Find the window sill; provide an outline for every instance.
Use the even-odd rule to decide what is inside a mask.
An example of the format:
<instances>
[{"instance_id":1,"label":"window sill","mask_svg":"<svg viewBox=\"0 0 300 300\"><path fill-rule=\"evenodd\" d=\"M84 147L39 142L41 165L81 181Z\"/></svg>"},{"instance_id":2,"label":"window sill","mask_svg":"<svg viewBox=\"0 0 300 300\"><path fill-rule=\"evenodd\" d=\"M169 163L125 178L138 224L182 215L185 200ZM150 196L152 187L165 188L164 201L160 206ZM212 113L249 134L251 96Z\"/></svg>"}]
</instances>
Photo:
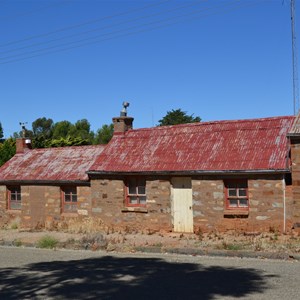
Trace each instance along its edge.
<instances>
[{"instance_id":1,"label":"window sill","mask_svg":"<svg viewBox=\"0 0 300 300\"><path fill-rule=\"evenodd\" d=\"M78 217L78 213L74 213L74 212L71 213L67 212L63 212L61 215L61 216L66 217Z\"/></svg>"},{"instance_id":2,"label":"window sill","mask_svg":"<svg viewBox=\"0 0 300 300\"><path fill-rule=\"evenodd\" d=\"M225 209L224 212L224 216L248 216L249 214L249 210L247 209L248 210L242 209Z\"/></svg>"},{"instance_id":3,"label":"window sill","mask_svg":"<svg viewBox=\"0 0 300 300\"><path fill-rule=\"evenodd\" d=\"M12 214L21 214L21 209L7 209L7 213Z\"/></svg>"},{"instance_id":4,"label":"window sill","mask_svg":"<svg viewBox=\"0 0 300 300\"><path fill-rule=\"evenodd\" d=\"M131 212L144 213L148 213L148 209L145 207L126 207L124 208L120 211L125 212Z\"/></svg>"}]
</instances>

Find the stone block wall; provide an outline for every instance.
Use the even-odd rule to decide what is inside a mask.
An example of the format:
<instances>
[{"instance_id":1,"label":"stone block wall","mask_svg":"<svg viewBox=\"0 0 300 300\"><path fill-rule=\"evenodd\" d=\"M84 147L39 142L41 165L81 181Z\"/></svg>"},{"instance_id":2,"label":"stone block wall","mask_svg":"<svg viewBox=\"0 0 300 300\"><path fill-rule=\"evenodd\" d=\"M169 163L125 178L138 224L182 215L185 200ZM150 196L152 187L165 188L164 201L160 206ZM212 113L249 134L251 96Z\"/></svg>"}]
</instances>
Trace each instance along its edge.
<instances>
[{"instance_id":1,"label":"stone block wall","mask_svg":"<svg viewBox=\"0 0 300 300\"><path fill-rule=\"evenodd\" d=\"M294 209L293 216L293 221L296 227L300 228L300 140L296 139L291 141L291 156L292 168L291 166L292 172L292 176L293 196L293 205Z\"/></svg>"},{"instance_id":2,"label":"stone block wall","mask_svg":"<svg viewBox=\"0 0 300 300\"><path fill-rule=\"evenodd\" d=\"M216 225L223 219L224 211L224 187L223 180L219 179L211 179L202 177L192 179L193 200L193 204L194 226L195 231L209 232L217 229Z\"/></svg>"},{"instance_id":3,"label":"stone block wall","mask_svg":"<svg viewBox=\"0 0 300 300\"><path fill-rule=\"evenodd\" d=\"M59 186L47 186L27 185L21 187L22 199L22 211L8 211L6 200L6 186L0 186L0 226L16 223L25 228L69 229L79 232L104 229L133 232L173 231L171 204L171 178L165 177L153 177L147 176L146 181L147 202L145 207L126 207L125 202L124 178L98 179L91 180L91 186L77 186L78 213L63 213L61 207L61 192ZM194 231L210 232L215 231L222 232L226 231L249 232L283 231L284 225L284 194L286 206L286 232L291 229L295 220L297 202L294 197L295 193L293 186L285 186L281 175L275 176L262 176L258 178L253 175L248 181L249 201L250 206L248 215L224 215L225 196L224 189L224 178L218 177L200 176L192 178L193 215Z\"/></svg>"},{"instance_id":4,"label":"stone block wall","mask_svg":"<svg viewBox=\"0 0 300 300\"><path fill-rule=\"evenodd\" d=\"M91 181L92 201L92 213L93 217L101 219L103 223L110 227L113 230L126 231L130 232L134 231L139 232L166 231L172 231L170 193L170 181L166 180L149 177L146 180L146 187L147 201L145 207L127 207L125 204L125 190L123 178L115 179L96 179Z\"/></svg>"},{"instance_id":5,"label":"stone block wall","mask_svg":"<svg viewBox=\"0 0 300 300\"><path fill-rule=\"evenodd\" d=\"M291 212L290 208L291 198L291 187L286 188L281 176L269 176L264 178L252 178L248 179L249 206L249 210L248 214L227 215L224 213L225 207L225 196L223 179L213 179L205 177L194 178L192 183L193 189L193 202L194 224L195 231L199 230L203 232L215 231L260 232L278 231L282 232L284 228L284 194L286 205L286 230L291 230Z\"/></svg>"},{"instance_id":6,"label":"stone block wall","mask_svg":"<svg viewBox=\"0 0 300 300\"><path fill-rule=\"evenodd\" d=\"M61 191L60 186L21 185L22 205L21 210L7 210L6 186L0 186L0 226L10 226L15 223L16 223L19 228L36 229L44 228L51 229L67 229L82 230L83 220L90 217L91 213L91 205L90 186L78 186L77 189L78 213L63 213L61 205Z\"/></svg>"},{"instance_id":7,"label":"stone block wall","mask_svg":"<svg viewBox=\"0 0 300 300\"><path fill-rule=\"evenodd\" d=\"M6 186L0 186L0 227L13 228L15 226L19 227L21 222L21 220L20 215L21 215L20 211L8 210L7 209L7 191Z\"/></svg>"}]
</instances>

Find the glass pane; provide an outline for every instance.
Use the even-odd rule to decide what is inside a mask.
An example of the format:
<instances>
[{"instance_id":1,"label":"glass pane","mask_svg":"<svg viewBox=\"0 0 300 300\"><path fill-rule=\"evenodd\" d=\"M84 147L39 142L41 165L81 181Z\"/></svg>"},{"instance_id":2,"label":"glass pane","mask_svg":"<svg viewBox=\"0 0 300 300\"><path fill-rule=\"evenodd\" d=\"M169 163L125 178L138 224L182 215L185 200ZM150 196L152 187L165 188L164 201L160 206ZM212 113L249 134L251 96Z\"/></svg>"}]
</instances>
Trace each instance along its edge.
<instances>
[{"instance_id":1,"label":"glass pane","mask_svg":"<svg viewBox=\"0 0 300 300\"><path fill-rule=\"evenodd\" d=\"M15 193L11 193L11 200L13 201L17 200L16 194Z\"/></svg>"},{"instance_id":2,"label":"glass pane","mask_svg":"<svg viewBox=\"0 0 300 300\"><path fill-rule=\"evenodd\" d=\"M239 196L244 197L242 196L247 196L246 189L239 189Z\"/></svg>"},{"instance_id":3,"label":"glass pane","mask_svg":"<svg viewBox=\"0 0 300 300\"><path fill-rule=\"evenodd\" d=\"M76 194L72 194L72 202L77 202L77 195Z\"/></svg>"},{"instance_id":4,"label":"glass pane","mask_svg":"<svg viewBox=\"0 0 300 300\"><path fill-rule=\"evenodd\" d=\"M139 195L143 194L142 195L147 193L146 192L145 186L139 186L138 189L138 194L141 194Z\"/></svg>"},{"instance_id":5,"label":"glass pane","mask_svg":"<svg viewBox=\"0 0 300 300\"><path fill-rule=\"evenodd\" d=\"M237 196L236 189L230 188L228 190L228 195L232 197L233 197Z\"/></svg>"},{"instance_id":6,"label":"glass pane","mask_svg":"<svg viewBox=\"0 0 300 300\"><path fill-rule=\"evenodd\" d=\"M16 196L16 200L21 201L21 194L19 192Z\"/></svg>"},{"instance_id":7,"label":"glass pane","mask_svg":"<svg viewBox=\"0 0 300 300\"><path fill-rule=\"evenodd\" d=\"M135 185L133 186L129 186L129 194L136 194L136 186Z\"/></svg>"},{"instance_id":8,"label":"glass pane","mask_svg":"<svg viewBox=\"0 0 300 300\"><path fill-rule=\"evenodd\" d=\"M65 204L64 207L64 212L77 212L77 205L71 204Z\"/></svg>"},{"instance_id":9,"label":"glass pane","mask_svg":"<svg viewBox=\"0 0 300 300\"><path fill-rule=\"evenodd\" d=\"M246 199L240 199L239 202L239 206L242 207L248 207L248 200Z\"/></svg>"},{"instance_id":10,"label":"glass pane","mask_svg":"<svg viewBox=\"0 0 300 300\"><path fill-rule=\"evenodd\" d=\"M10 202L10 208L12 209L16 209L17 210L21 209L21 202L19 202L13 201L15 202Z\"/></svg>"},{"instance_id":11,"label":"glass pane","mask_svg":"<svg viewBox=\"0 0 300 300\"><path fill-rule=\"evenodd\" d=\"M129 203L132 204L138 204L138 200L136 196L130 196L129 199Z\"/></svg>"},{"instance_id":12,"label":"glass pane","mask_svg":"<svg viewBox=\"0 0 300 300\"><path fill-rule=\"evenodd\" d=\"M229 207L238 207L238 200L236 199L231 199L227 200L229 201Z\"/></svg>"},{"instance_id":13,"label":"glass pane","mask_svg":"<svg viewBox=\"0 0 300 300\"><path fill-rule=\"evenodd\" d=\"M69 194L65 194L65 202L71 202L71 195Z\"/></svg>"},{"instance_id":14,"label":"glass pane","mask_svg":"<svg viewBox=\"0 0 300 300\"><path fill-rule=\"evenodd\" d=\"M146 196L140 196L139 199L140 204L146 204Z\"/></svg>"}]
</instances>

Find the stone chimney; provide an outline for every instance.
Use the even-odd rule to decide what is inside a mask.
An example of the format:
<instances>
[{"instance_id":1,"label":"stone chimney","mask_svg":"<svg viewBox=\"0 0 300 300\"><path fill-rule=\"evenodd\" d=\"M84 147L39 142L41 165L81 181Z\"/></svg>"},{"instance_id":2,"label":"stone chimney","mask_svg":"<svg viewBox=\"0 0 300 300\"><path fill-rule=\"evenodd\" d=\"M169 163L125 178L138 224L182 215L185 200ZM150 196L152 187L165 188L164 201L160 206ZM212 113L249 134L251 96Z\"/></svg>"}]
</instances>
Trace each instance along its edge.
<instances>
[{"instance_id":1,"label":"stone chimney","mask_svg":"<svg viewBox=\"0 0 300 300\"><path fill-rule=\"evenodd\" d=\"M121 112L120 113L120 117L115 117L111 120L113 120L114 130L114 134L123 133L124 133L127 131L132 129L133 127L133 122L134 118L130 117L127 116L127 108L129 105L129 103L127 102L123 102L123 108Z\"/></svg>"},{"instance_id":2,"label":"stone chimney","mask_svg":"<svg viewBox=\"0 0 300 300\"><path fill-rule=\"evenodd\" d=\"M32 149L31 140L27 138L17 138L16 141L16 153L24 153L24 152L29 150Z\"/></svg>"}]
</instances>

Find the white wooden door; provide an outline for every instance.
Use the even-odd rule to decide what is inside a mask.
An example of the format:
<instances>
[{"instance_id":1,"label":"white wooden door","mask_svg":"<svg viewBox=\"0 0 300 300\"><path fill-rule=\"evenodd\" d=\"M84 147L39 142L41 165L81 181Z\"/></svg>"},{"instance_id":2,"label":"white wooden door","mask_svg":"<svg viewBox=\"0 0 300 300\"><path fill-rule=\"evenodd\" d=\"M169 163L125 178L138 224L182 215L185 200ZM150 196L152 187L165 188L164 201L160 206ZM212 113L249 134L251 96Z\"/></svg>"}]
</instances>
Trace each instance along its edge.
<instances>
[{"instance_id":1,"label":"white wooden door","mask_svg":"<svg viewBox=\"0 0 300 300\"><path fill-rule=\"evenodd\" d=\"M172 180L172 201L173 223L175 232L187 232L185 233L193 232L193 217L192 198L192 194L191 177L173 177Z\"/></svg>"}]
</instances>

